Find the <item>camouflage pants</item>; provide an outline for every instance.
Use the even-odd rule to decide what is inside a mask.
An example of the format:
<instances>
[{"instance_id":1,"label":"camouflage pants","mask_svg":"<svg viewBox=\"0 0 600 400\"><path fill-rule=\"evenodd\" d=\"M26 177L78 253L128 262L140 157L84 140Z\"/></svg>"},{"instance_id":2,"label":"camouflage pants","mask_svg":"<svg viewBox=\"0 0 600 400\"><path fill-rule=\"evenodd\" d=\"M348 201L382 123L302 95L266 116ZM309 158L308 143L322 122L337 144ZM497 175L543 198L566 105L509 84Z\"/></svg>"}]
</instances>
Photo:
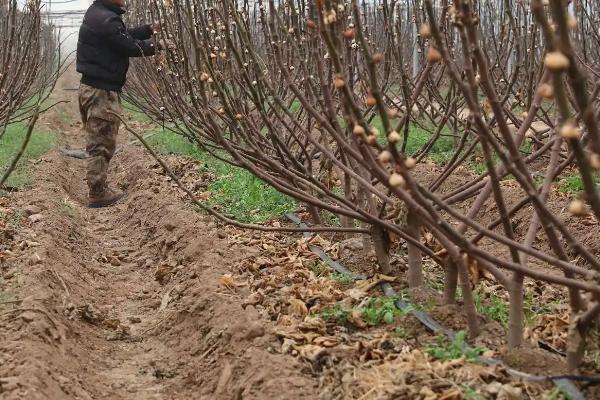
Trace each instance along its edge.
<instances>
[{"instance_id":1,"label":"camouflage pants","mask_svg":"<svg viewBox=\"0 0 600 400\"><path fill-rule=\"evenodd\" d=\"M116 142L120 121L112 112L121 114L120 95L116 92L97 89L81 83L79 91L79 106L83 125L87 134L86 150L88 154L87 178L90 194L99 194L105 190L109 163L113 156L116 148Z\"/></svg>"}]
</instances>

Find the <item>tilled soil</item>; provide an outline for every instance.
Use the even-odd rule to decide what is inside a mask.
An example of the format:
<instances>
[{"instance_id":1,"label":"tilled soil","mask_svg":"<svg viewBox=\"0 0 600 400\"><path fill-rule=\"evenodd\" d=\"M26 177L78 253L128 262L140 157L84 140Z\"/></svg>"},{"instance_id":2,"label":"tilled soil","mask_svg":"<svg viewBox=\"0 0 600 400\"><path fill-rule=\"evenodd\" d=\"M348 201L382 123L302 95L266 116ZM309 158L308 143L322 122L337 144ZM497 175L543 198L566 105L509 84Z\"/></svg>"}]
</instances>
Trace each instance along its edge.
<instances>
[{"instance_id":1,"label":"tilled soil","mask_svg":"<svg viewBox=\"0 0 600 400\"><path fill-rule=\"evenodd\" d=\"M111 180L128 191L127 197L114 207L94 211L86 207L85 162L52 152L36 164L33 185L15 195L1 200L0 209L12 223L4 229L0 251L0 340L0 399L301 399L316 398L317 379L306 373L297 359L270 351L270 343L276 340L270 325L252 306L242 307L240 300L221 280L236 262L256 249L231 244L211 219L198 214L181 199L171 183L141 149L121 139L120 148L111 165ZM59 133L63 146L77 148L84 147L84 135L76 118L76 93L60 90L64 86L75 87L77 76L68 73L58 85L55 98L68 98L72 103L45 116L45 123Z\"/></svg>"},{"instance_id":2,"label":"tilled soil","mask_svg":"<svg viewBox=\"0 0 600 400\"><path fill-rule=\"evenodd\" d=\"M85 161L66 157L56 150L31 165L35 173L32 185L9 197L0 198L0 399L463 399L472 390L489 398L545 398L554 391L548 383L526 383L509 375L504 368L484 366L461 358L449 360L431 358L424 349L439 341L410 315L397 316L392 325L366 324L362 317L353 313L345 318L312 318L338 304L355 310L373 296L380 296L374 277L362 282L344 283L331 278L307 244L317 244L354 271L371 275L377 266L372 254L363 254L360 239L324 234L307 239L299 235L251 232L218 225L214 220L195 211L174 184L141 148L128 142L125 134L121 134L118 152L111 166L111 180L127 191L127 197L114 207L98 210L86 208ZM567 326L561 307L541 317L528 336L529 348L505 353L503 327L482 317L483 334L474 345L487 347L489 355L502 359L515 368L531 373L562 374L566 370L563 358L536 348L538 336L563 349ZM60 90L76 86L77 76L69 72L58 85L53 99L72 101L67 105L60 105L44 116L42 124L58 133L62 148L82 149L85 141L76 110L76 92ZM444 326L464 331L465 317L457 306L437 306L431 289L422 293L411 292L411 301L428 309ZM198 173L197 161L170 156L169 164L188 186L202 190L210 178ZM407 261L397 254L392 261L399 277L393 284L399 291L406 287L401 278ZM440 271L426 264L425 272L431 282L437 280ZM480 285L485 294L496 294L494 282ZM560 290L541 293L546 301L553 292L562 298ZM145 125L132 121L141 133Z\"/></svg>"}]
</instances>

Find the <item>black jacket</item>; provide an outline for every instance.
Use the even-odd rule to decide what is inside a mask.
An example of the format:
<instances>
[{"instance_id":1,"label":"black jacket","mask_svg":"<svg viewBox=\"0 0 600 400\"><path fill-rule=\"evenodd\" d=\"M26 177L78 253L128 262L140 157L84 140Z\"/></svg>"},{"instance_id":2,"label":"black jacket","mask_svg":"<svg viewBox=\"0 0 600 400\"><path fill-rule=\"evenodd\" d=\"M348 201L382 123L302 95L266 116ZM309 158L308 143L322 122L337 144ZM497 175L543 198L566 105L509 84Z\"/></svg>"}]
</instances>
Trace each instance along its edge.
<instances>
[{"instance_id":1,"label":"black jacket","mask_svg":"<svg viewBox=\"0 0 600 400\"><path fill-rule=\"evenodd\" d=\"M128 30L120 16L126 12L121 8L115 5L109 0L95 0L86 12L80 29L77 50L77 71L82 74L81 82L94 88L113 91L120 91L125 83L129 64L129 57L136 57L154 55L155 51L154 43L151 39L152 33L152 28L148 25Z\"/></svg>"}]
</instances>

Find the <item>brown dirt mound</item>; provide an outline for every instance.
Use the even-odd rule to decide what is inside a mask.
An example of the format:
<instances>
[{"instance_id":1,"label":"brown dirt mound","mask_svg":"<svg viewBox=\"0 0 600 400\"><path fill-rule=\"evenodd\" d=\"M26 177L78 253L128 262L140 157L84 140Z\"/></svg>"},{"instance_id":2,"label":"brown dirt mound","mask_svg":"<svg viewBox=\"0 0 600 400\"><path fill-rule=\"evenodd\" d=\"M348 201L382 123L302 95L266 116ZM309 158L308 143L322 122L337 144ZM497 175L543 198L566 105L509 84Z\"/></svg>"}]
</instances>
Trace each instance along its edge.
<instances>
[{"instance_id":1,"label":"brown dirt mound","mask_svg":"<svg viewBox=\"0 0 600 400\"><path fill-rule=\"evenodd\" d=\"M195 212L179 198L170 181L151 168L153 164L138 147L124 145L112 164L112 178L128 191L128 197L115 207L102 210L91 210L85 207L84 161L63 158L57 152L47 156L36 174L33 186L2 203L7 218L16 223L2 240L0 273L3 292L10 300L0 300L0 398L6 399L303 399L316 397L317 379L303 373L300 363L287 356L269 352L270 343L276 340L269 321L263 319L253 307L241 308L242 295L223 284L223 276L230 274L232 265L249 251L246 247L229 244L213 221ZM65 145L82 148L83 138L75 123L72 129L63 130Z\"/></svg>"}]
</instances>

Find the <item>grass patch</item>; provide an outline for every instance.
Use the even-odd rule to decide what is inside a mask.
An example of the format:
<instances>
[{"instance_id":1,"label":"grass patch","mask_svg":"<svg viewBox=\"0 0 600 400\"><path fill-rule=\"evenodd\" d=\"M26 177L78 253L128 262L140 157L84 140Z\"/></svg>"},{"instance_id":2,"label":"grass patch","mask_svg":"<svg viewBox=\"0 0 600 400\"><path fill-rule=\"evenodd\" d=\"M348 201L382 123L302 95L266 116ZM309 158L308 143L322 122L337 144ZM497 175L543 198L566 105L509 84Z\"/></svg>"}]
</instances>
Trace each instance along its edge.
<instances>
[{"instance_id":1,"label":"grass patch","mask_svg":"<svg viewBox=\"0 0 600 400\"><path fill-rule=\"evenodd\" d=\"M443 131L442 134L436 141L430 150L428 155L434 162L439 163L446 161L451 157L454 151L454 140L452 137L446 136ZM411 123L409 128L407 144L406 145L406 154L413 154L416 152L432 138L432 133L415 124ZM379 130L380 134L379 140L382 145L387 145L387 140L382 123L381 118L378 116L372 120L371 125ZM404 132L399 132L402 137Z\"/></svg>"},{"instance_id":2,"label":"grass patch","mask_svg":"<svg viewBox=\"0 0 600 400\"><path fill-rule=\"evenodd\" d=\"M553 305L555 305L559 302L552 302L548 304L541 302L539 298L535 294L533 291L526 291L524 295L524 307L525 321L530 327L536 323L539 316L547 314L551 314L553 311Z\"/></svg>"},{"instance_id":3,"label":"grass patch","mask_svg":"<svg viewBox=\"0 0 600 400\"><path fill-rule=\"evenodd\" d=\"M23 209L18 207L10 218L8 225L11 229L15 229L16 230L20 228L25 215L25 213Z\"/></svg>"},{"instance_id":4,"label":"grass patch","mask_svg":"<svg viewBox=\"0 0 600 400\"><path fill-rule=\"evenodd\" d=\"M383 324L392 324L397 316L406 315L412 311L411 307L404 310L398 308L396 304L397 298L393 297L384 297L378 298L376 297L369 300L367 307L361 308L362 316L369 325L375 326Z\"/></svg>"},{"instance_id":5,"label":"grass patch","mask_svg":"<svg viewBox=\"0 0 600 400\"><path fill-rule=\"evenodd\" d=\"M487 400L488 398L480 393L474 388L473 387L465 386L464 388L463 386L463 391L464 399L467 400Z\"/></svg>"},{"instance_id":6,"label":"grass patch","mask_svg":"<svg viewBox=\"0 0 600 400\"><path fill-rule=\"evenodd\" d=\"M148 115L144 113L136 107L136 106L129 102L124 100L122 103L122 106L133 119L134 120L138 122L151 122L152 120Z\"/></svg>"},{"instance_id":7,"label":"grass patch","mask_svg":"<svg viewBox=\"0 0 600 400\"><path fill-rule=\"evenodd\" d=\"M484 347L470 348L466 342L466 334L463 330L456 333L454 340L450 341L446 336L438 336L437 341L437 345L431 345L424 347L427 353L434 358L442 360L450 360L464 358L469 361L473 361L487 350Z\"/></svg>"},{"instance_id":8,"label":"grass patch","mask_svg":"<svg viewBox=\"0 0 600 400\"><path fill-rule=\"evenodd\" d=\"M214 205L221 206L236 219L243 222L256 223L278 218L288 212L294 211L297 207L295 202L290 198L274 189L246 170L231 167L230 173L222 175L213 183L209 186L208 190L213 193L209 201Z\"/></svg>"},{"instance_id":9,"label":"grass patch","mask_svg":"<svg viewBox=\"0 0 600 400\"><path fill-rule=\"evenodd\" d=\"M0 290L0 304L14 300L14 297L9 293L1 289ZM4 282L1 278L0 281L0 287L3 286Z\"/></svg>"},{"instance_id":10,"label":"grass patch","mask_svg":"<svg viewBox=\"0 0 600 400\"><path fill-rule=\"evenodd\" d=\"M482 294L476 289L473 293L476 308L478 313L482 314L506 327L508 326L509 312L508 303L502 298L494 293L491 293L488 298L484 298Z\"/></svg>"},{"instance_id":11,"label":"grass patch","mask_svg":"<svg viewBox=\"0 0 600 400\"><path fill-rule=\"evenodd\" d=\"M339 303L332 307L326 308L314 315L326 321L334 321L339 324L344 324L348 322L348 318L353 312L358 311L364 322L370 326L377 326L385 324L391 324L395 321L396 317L406 315L413 311L412 307L402 310L396 306L397 297L373 297L368 299L366 306L354 309L344 307Z\"/></svg>"},{"instance_id":12,"label":"grass patch","mask_svg":"<svg viewBox=\"0 0 600 400\"><path fill-rule=\"evenodd\" d=\"M236 167L215 158L194 146L187 138L169 131L161 132L156 133L147 140L155 149L164 154L173 154L187 156L204 162L202 168L215 174L218 178L206 188L211 194L208 205L220 207L228 215L239 221L247 223L261 223L271 219L279 218L283 213L294 211L297 207L296 203L289 197L279 192L246 170Z\"/></svg>"},{"instance_id":13,"label":"grass patch","mask_svg":"<svg viewBox=\"0 0 600 400\"><path fill-rule=\"evenodd\" d=\"M61 212L71 218L75 218L78 214L75 208L65 199L62 199L60 203L60 208Z\"/></svg>"},{"instance_id":14,"label":"grass patch","mask_svg":"<svg viewBox=\"0 0 600 400\"><path fill-rule=\"evenodd\" d=\"M567 393L563 392L560 388L556 387L552 389L549 392L544 395L543 400L569 400L572 398Z\"/></svg>"},{"instance_id":15,"label":"grass patch","mask_svg":"<svg viewBox=\"0 0 600 400\"><path fill-rule=\"evenodd\" d=\"M503 327L508 328L509 316L509 303L500 296L492 292L488 297L484 297L478 289L473 292L476 309L478 313L486 316L490 319L500 323ZM539 300L535 295L533 291L525 291L524 296L524 310L525 323L529 326L534 325L538 316L551 313L552 311L549 305L541 304Z\"/></svg>"},{"instance_id":16,"label":"grass patch","mask_svg":"<svg viewBox=\"0 0 600 400\"><path fill-rule=\"evenodd\" d=\"M573 175L569 176L563 176L558 179L559 186L557 191L568 194L579 193L584 191L584 186L580 175ZM600 190L600 174L596 173L593 176L594 185L596 190Z\"/></svg>"},{"instance_id":17,"label":"grass patch","mask_svg":"<svg viewBox=\"0 0 600 400\"><path fill-rule=\"evenodd\" d=\"M480 163L479 162L471 164L471 167L472 171L479 175L480 175L487 172L488 171L487 166L485 163Z\"/></svg>"},{"instance_id":18,"label":"grass patch","mask_svg":"<svg viewBox=\"0 0 600 400\"><path fill-rule=\"evenodd\" d=\"M185 137L169 131L163 132L161 127L157 127L154 131L148 132L149 137L146 140L155 150L162 154L170 154L187 156L204 161L206 158L200 150L195 146Z\"/></svg>"},{"instance_id":19,"label":"grass patch","mask_svg":"<svg viewBox=\"0 0 600 400\"><path fill-rule=\"evenodd\" d=\"M354 283L355 279L354 275L351 273L347 273L333 272L330 274L330 278L335 281L345 286L350 285Z\"/></svg>"},{"instance_id":20,"label":"grass patch","mask_svg":"<svg viewBox=\"0 0 600 400\"><path fill-rule=\"evenodd\" d=\"M334 321L340 324L345 324L352 311L352 310L345 307L338 303L334 306L329 308L325 308L315 315L319 318L328 321Z\"/></svg>"},{"instance_id":21,"label":"grass patch","mask_svg":"<svg viewBox=\"0 0 600 400\"><path fill-rule=\"evenodd\" d=\"M56 136L51 132L40 129L34 129L28 146L16 169L9 178L5 185L18 188L23 187L30 183L31 177L27 167L27 160L38 158L51 149L56 144ZM5 134L0 140L0 174L3 174L20 148L27 131L27 127L26 123L15 123L8 126Z\"/></svg>"},{"instance_id":22,"label":"grass patch","mask_svg":"<svg viewBox=\"0 0 600 400\"><path fill-rule=\"evenodd\" d=\"M329 270L329 267L323 262L318 261L312 264L309 268L313 274L317 277L321 277L326 275Z\"/></svg>"},{"instance_id":23,"label":"grass patch","mask_svg":"<svg viewBox=\"0 0 600 400\"><path fill-rule=\"evenodd\" d=\"M562 178L559 183L558 191L564 193L575 193L582 192L584 189L583 183L581 177L578 175L574 176L570 176Z\"/></svg>"}]
</instances>

